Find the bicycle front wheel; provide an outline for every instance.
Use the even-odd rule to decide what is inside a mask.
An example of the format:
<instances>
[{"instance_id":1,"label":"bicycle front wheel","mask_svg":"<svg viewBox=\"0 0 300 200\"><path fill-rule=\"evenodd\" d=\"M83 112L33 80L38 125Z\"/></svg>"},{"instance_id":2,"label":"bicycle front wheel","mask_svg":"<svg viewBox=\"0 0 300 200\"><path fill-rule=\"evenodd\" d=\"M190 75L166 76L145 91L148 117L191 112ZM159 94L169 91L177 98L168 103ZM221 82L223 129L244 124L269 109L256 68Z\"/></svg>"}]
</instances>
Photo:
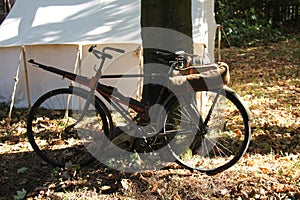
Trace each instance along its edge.
<instances>
[{"instance_id":1,"label":"bicycle front wheel","mask_svg":"<svg viewBox=\"0 0 300 200\"><path fill-rule=\"evenodd\" d=\"M96 159L92 155L92 153L101 150L105 145L105 138L109 133L109 125L106 114L101 108L97 101L92 100L90 106L85 112L84 117L78 121L83 111L87 96L88 93L83 90L79 90L71 88L55 89L47 93L42 96L35 102L30 111L27 122L27 131L29 142L36 153L45 161L55 166L64 167L67 163L73 165L85 165L90 163Z\"/></svg>"},{"instance_id":2,"label":"bicycle front wheel","mask_svg":"<svg viewBox=\"0 0 300 200\"><path fill-rule=\"evenodd\" d=\"M192 96L177 97L184 100L175 100L167 107L168 113L165 122L164 129L166 141L171 153L179 164L190 169L197 170L212 175L216 174L225 170L232 166L240 159L247 149L250 141L250 127L249 116L247 111L234 92L222 89L219 91L214 91L198 92L191 94ZM173 137L168 137L168 133L172 133Z\"/></svg>"}]
</instances>

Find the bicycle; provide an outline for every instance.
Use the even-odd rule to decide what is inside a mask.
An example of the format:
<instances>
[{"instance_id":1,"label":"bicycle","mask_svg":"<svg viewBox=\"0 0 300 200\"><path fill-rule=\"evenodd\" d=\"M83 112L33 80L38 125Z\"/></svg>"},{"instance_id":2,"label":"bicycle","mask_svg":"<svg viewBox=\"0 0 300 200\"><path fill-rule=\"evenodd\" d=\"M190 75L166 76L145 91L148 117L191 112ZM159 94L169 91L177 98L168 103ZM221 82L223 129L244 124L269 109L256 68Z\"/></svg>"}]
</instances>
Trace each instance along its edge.
<instances>
[{"instance_id":1,"label":"bicycle","mask_svg":"<svg viewBox=\"0 0 300 200\"><path fill-rule=\"evenodd\" d=\"M196 56L181 52L175 53L156 51L155 58L169 67L167 74L135 74L103 75L102 70L106 59L112 59L113 55L106 51L121 53L126 52L121 49L106 47L98 51L94 45L88 51L101 61L94 77L90 78L39 63L32 59L28 62L44 70L54 73L89 88L89 90L73 86L52 90L41 96L33 105L28 116L27 125L27 131L29 142L36 153L45 161L55 166L64 167L68 164L75 165L87 165L93 162L96 156L104 156L109 151L111 143L132 152L158 152L167 159L171 158L182 166L192 170L197 170L212 175L222 172L236 163L247 150L250 140L250 113L239 95L226 85L229 74L229 69L219 64L210 64L199 67L191 65L192 61ZM100 80L108 78L121 78L144 77L148 76L160 78L163 83L156 101L156 106L146 104L133 98L124 96L114 87L102 84ZM115 126L111 113L104 101L109 103L126 120L128 133ZM132 117L130 112L121 105L125 104L136 114ZM205 95L205 101L199 103L199 94ZM162 96L168 92L168 96L165 100Z\"/></svg>"}]
</instances>

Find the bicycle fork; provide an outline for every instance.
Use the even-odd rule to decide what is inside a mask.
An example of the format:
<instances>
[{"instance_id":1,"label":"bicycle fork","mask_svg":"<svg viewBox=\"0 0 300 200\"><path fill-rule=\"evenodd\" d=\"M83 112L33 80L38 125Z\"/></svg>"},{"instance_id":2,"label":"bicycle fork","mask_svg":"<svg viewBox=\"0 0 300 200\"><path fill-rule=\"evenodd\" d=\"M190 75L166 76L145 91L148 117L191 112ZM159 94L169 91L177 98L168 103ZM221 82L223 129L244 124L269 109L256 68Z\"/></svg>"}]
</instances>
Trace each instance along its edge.
<instances>
[{"instance_id":1,"label":"bicycle fork","mask_svg":"<svg viewBox=\"0 0 300 200\"><path fill-rule=\"evenodd\" d=\"M186 111L181 113L187 113L188 116L184 116L186 117L193 122L193 125L198 128L196 128L197 133L195 134L200 134L198 135L203 136L207 134L208 132L208 124L211 118L213 112L220 96L221 91L222 93L222 88L220 88L216 94L216 96L215 96L212 104L204 121L203 120L202 116L199 113L198 106L194 98L190 104L191 105L190 108L181 107L181 109L183 109ZM189 97L184 97L184 101L186 102L190 102L191 101Z\"/></svg>"},{"instance_id":2,"label":"bicycle fork","mask_svg":"<svg viewBox=\"0 0 300 200\"><path fill-rule=\"evenodd\" d=\"M88 95L87 100L85 104L81 114L80 113L79 119L75 120L77 121L71 125L67 126L64 131L66 133L68 132L81 122L86 114L89 107L92 101L94 96L94 92L91 90ZM68 106L66 109L66 113L67 113L68 113ZM65 117L68 117L67 114L66 115ZM68 102L70 101L68 98Z\"/></svg>"},{"instance_id":3,"label":"bicycle fork","mask_svg":"<svg viewBox=\"0 0 300 200\"><path fill-rule=\"evenodd\" d=\"M220 88L218 92L217 92L212 104L212 105L209 110L205 120L204 121L201 127L200 126L201 134L202 135L206 135L208 131L208 122L210 121L212 113L215 107L220 96L221 91L222 93L222 88Z\"/></svg>"}]
</instances>

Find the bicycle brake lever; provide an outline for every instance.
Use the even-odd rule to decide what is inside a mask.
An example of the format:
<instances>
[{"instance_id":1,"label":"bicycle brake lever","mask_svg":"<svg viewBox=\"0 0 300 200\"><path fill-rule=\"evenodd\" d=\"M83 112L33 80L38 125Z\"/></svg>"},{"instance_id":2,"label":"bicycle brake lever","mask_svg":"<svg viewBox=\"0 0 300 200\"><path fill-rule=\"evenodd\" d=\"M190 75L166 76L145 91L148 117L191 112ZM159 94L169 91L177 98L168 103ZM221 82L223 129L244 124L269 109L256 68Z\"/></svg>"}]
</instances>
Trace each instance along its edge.
<instances>
[{"instance_id":1,"label":"bicycle brake lever","mask_svg":"<svg viewBox=\"0 0 300 200\"><path fill-rule=\"evenodd\" d=\"M98 50L95 50L94 48L93 53L98 59L99 59L104 57L110 59L114 58L113 57L112 55L102 52ZM99 56L100 55L102 56Z\"/></svg>"},{"instance_id":2,"label":"bicycle brake lever","mask_svg":"<svg viewBox=\"0 0 300 200\"><path fill-rule=\"evenodd\" d=\"M97 45L91 45L89 49L88 48L88 52L92 52L93 51L96 46L97 48Z\"/></svg>"}]
</instances>

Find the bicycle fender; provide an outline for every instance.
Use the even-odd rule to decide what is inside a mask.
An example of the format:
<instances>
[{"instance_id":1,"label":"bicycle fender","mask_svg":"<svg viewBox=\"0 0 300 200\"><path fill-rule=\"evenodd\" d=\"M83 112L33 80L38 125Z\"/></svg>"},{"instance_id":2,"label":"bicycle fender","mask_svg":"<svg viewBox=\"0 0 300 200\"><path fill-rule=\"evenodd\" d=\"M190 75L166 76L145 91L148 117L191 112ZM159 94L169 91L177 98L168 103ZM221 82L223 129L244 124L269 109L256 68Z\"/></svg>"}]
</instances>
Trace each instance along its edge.
<instances>
[{"instance_id":1,"label":"bicycle fender","mask_svg":"<svg viewBox=\"0 0 300 200\"><path fill-rule=\"evenodd\" d=\"M223 85L223 89L231 94L237 98L245 109L246 113L247 111L248 119L251 120L252 118L252 114L250 110L245 102L240 95L239 95L231 88L225 85L224 87Z\"/></svg>"}]
</instances>

